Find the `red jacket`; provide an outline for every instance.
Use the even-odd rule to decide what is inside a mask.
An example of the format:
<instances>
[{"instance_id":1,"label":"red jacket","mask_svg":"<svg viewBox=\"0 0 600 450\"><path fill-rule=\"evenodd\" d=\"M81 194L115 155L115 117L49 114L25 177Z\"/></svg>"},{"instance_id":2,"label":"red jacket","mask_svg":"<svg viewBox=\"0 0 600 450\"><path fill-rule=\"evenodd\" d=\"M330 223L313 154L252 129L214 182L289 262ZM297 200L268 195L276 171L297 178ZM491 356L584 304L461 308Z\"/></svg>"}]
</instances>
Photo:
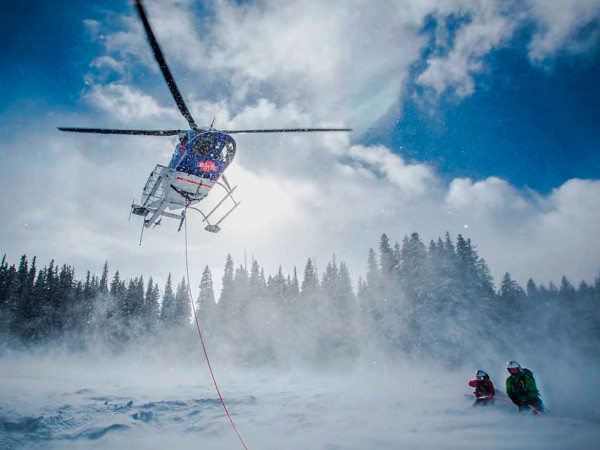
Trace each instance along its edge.
<instances>
[{"instance_id":1,"label":"red jacket","mask_svg":"<svg viewBox=\"0 0 600 450\"><path fill-rule=\"evenodd\" d=\"M492 382L489 378L482 380L477 380L477 379L469 381L468 385L475 388L475 393L476 397L491 397L495 396L495 390Z\"/></svg>"}]
</instances>

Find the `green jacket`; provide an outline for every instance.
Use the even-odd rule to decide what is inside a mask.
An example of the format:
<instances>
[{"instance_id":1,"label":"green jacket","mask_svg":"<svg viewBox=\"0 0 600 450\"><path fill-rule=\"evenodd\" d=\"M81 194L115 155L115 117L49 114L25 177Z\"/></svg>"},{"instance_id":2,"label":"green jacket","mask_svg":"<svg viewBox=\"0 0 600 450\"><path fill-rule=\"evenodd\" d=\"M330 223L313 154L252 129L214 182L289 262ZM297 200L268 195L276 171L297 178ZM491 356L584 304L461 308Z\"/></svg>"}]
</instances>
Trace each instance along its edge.
<instances>
[{"instance_id":1,"label":"green jacket","mask_svg":"<svg viewBox=\"0 0 600 450\"><path fill-rule=\"evenodd\" d=\"M523 369L517 374L513 375L511 374L506 380L506 391L508 395L514 403L519 404L527 403L539 397L539 391L537 388L535 380L532 373L527 369Z\"/></svg>"}]
</instances>

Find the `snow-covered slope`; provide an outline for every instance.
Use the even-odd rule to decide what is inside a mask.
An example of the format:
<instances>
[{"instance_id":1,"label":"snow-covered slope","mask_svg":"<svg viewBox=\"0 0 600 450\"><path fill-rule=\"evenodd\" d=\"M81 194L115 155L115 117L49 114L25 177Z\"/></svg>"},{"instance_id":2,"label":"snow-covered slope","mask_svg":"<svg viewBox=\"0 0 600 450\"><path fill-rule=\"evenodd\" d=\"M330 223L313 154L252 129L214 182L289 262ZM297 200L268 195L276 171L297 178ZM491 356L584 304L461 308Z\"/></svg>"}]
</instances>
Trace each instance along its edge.
<instances>
[{"instance_id":1,"label":"snow-covered slope","mask_svg":"<svg viewBox=\"0 0 600 450\"><path fill-rule=\"evenodd\" d=\"M215 367L222 392L240 432L251 449L420 449L439 448L462 449L501 448L528 449L595 448L600 439L600 408L590 403L577 409L577 402L584 401L582 385L573 384L570 409L563 398L554 402L547 394L544 399L553 414L541 417L518 413L512 405L501 402L489 407L471 407L472 400L464 395L471 391L466 384L472 371L447 371L408 364L391 366L379 363L366 368L330 371L231 369L216 362ZM44 448L223 449L242 448L223 411L204 364L193 354L189 362L170 367L158 361L135 361L130 358L106 359L58 356L50 357L13 356L0 359L0 448ZM501 388L503 379L495 382Z\"/></svg>"}]
</instances>

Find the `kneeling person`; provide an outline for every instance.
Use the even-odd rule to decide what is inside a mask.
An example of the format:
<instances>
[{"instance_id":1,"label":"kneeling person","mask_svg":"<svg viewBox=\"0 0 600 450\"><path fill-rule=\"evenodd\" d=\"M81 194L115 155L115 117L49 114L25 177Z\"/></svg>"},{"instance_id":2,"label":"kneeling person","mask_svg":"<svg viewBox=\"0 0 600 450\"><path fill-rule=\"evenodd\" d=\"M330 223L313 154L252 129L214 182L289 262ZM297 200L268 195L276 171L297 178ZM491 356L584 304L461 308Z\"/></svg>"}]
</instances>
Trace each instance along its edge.
<instances>
[{"instance_id":1,"label":"kneeling person","mask_svg":"<svg viewBox=\"0 0 600 450\"><path fill-rule=\"evenodd\" d=\"M494 399L495 394L495 390L492 382L489 376L486 372L482 370L478 370L476 374L476 379L469 381L468 385L475 388L474 392L476 399L476 404L486 404Z\"/></svg>"},{"instance_id":2,"label":"kneeling person","mask_svg":"<svg viewBox=\"0 0 600 450\"><path fill-rule=\"evenodd\" d=\"M539 394L533 374L529 369L521 367L519 363L515 361L509 361L507 368L510 374L506 381L506 391L511 400L519 407L519 411L529 408L536 412L545 410Z\"/></svg>"}]
</instances>

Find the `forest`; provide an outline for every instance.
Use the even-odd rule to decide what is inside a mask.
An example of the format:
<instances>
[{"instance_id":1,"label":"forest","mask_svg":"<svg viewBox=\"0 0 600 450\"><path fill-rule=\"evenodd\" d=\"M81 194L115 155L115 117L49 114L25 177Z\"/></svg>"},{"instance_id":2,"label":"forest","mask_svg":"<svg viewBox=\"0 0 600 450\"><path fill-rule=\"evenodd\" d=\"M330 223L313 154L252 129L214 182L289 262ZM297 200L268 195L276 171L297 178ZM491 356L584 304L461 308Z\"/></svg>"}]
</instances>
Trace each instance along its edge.
<instances>
[{"instance_id":1,"label":"forest","mask_svg":"<svg viewBox=\"0 0 600 450\"><path fill-rule=\"evenodd\" d=\"M416 232L393 244L386 234L381 235L377 252L371 248L366 259L366 272L354 283L345 263L333 257L321 271L313 260L308 259L300 276L294 267L292 274L285 274L280 267L277 273L266 275L257 260L236 266L230 255L226 259L219 296L215 295L211 270L207 265L203 270L194 305L206 341L213 350L232 361L243 364L284 366L296 362L323 365L344 361L372 361L383 356L429 358L450 365L478 358L477 354L495 355L508 348L532 351L539 347L570 350L597 359L600 355L600 274L591 285L582 280L576 288L564 275L559 284L538 285L531 278L523 289L507 272L496 287L485 260L478 255L475 245L460 235L454 240L449 234L425 244ZM132 348L142 352L160 351L166 344L192 346L197 336L185 277L177 283L170 273L162 290L150 276L146 282L144 275L128 280L122 279L117 269L111 276L108 261L99 276L88 271L84 279L76 279L74 268L66 264L59 266L54 260L39 269L36 257L22 256L18 264L9 264L5 255L0 266L0 349L21 350L64 346L74 353L100 348L107 352L119 353Z\"/></svg>"}]
</instances>

